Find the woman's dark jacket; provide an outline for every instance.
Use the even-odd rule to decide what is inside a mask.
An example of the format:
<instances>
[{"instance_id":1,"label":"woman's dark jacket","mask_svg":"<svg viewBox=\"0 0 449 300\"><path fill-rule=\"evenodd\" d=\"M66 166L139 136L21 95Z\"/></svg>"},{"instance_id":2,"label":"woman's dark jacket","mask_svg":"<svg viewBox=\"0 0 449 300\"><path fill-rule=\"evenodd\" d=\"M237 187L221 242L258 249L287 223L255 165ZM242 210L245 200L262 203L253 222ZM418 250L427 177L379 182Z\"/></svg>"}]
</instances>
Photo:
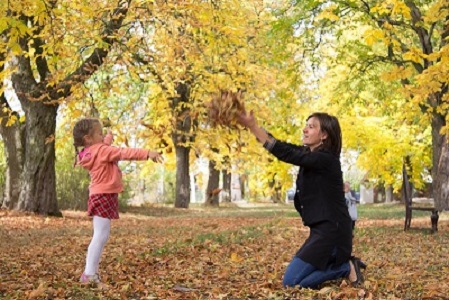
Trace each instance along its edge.
<instances>
[{"instance_id":1,"label":"woman's dark jacket","mask_svg":"<svg viewBox=\"0 0 449 300\"><path fill-rule=\"evenodd\" d=\"M280 160L300 167L296 182L297 189L294 198L294 204L296 209L302 217L303 224L311 228L311 234L297 254L300 258L320 269L326 268L329 264L334 263L338 265L349 260L352 249L352 237L351 220L346 206L343 188L343 179L339 157L328 150L320 149L311 152L308 147L295 145L273 139L263 146Z\"/></svg>"}]
</instances>

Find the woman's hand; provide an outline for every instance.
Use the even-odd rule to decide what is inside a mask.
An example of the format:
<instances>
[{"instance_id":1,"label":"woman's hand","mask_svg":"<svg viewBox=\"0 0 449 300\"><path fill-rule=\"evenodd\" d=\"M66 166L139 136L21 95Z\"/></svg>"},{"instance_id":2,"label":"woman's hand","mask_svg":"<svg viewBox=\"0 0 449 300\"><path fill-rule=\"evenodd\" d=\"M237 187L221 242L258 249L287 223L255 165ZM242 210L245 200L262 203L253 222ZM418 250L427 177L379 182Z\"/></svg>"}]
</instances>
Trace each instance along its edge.
<instances>
[{"instance_id":1,"label":"woman's hand","mask_svg":"<svg viewBox=\"0 0 449 300\"><path fill-rule=\"evenodd\" d=\"M263 129L257 125L257 121L252 110L249 114L244 109L238 116L237 120L239 124L243 126L248 128L254 135L260 143L265 144L270 138L267 132Z\"/></svg>"},{"instance_id":2,"label":"woman's hand","mask_svg":"<svg viewBox=\"0 0 449 300\"><path fill-rule=\"evenodd\" d=\"M257 124L254 114L255 113L251 110L249 114L245 111L247 110L243 110L238 116L237 120L239 124L243 126L248 128L252 128L256 126Z\"/></svg>"},{"instance_id":3,"label":"woman's hand","mask_svg":"<svg viewBox=\"0 0 449 300\"><path fill-rule=\"evenodd\" d=\"M161 153L153 151L149 151L148 155L148 159L150 159L157 163L162 163L164 160L162 155L161 154Z\"/></svg>"}]
</instances>

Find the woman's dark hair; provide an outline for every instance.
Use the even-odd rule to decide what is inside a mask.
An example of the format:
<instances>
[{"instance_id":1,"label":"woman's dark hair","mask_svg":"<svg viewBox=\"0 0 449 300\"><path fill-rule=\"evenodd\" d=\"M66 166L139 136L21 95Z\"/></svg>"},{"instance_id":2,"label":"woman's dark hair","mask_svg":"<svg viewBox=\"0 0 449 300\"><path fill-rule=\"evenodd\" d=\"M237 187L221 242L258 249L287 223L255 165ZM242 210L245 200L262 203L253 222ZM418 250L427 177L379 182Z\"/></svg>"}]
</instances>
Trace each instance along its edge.
<instances>
[{"instance_id":1,"label":"woman's dark hair","mask_svg":"<svg viewBox=\"0 0 449 300\"><path fill-rule=\"evenodd\" d=\"M326 113L319 112L315 112L310 115L307 119L308 120L313 117L319 120L321 131L327 133L327 138L322 141L322 145L319 146L319 148L326 149L338 156L340 156L342 144L342 135L339 123L337 118Z\"/></svg>"}]
</instances>

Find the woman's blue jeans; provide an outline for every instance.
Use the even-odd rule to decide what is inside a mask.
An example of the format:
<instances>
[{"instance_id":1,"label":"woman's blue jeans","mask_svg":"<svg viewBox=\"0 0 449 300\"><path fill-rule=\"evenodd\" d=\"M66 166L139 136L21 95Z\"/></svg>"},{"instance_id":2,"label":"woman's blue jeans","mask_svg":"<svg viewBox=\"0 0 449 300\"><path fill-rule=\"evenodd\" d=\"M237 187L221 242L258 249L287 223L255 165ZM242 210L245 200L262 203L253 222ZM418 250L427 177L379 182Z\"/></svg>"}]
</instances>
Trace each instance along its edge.
<instances>
[{"instance_id":1,"label":"woman's blue jeans","mask_svg":"<svg viewBox=\"0 0 449 300\"><path fill-rule=\"evenodd\" d=\"M320 270L308 263L295 256L288 266L284 275L283 282L284 287L291 287L298 286L305 288L310 288L315 289L323 282L340 278L349 276L350 268L349 261L338 266L331 265L325 270Z\"/></svg>"}]
</instances>

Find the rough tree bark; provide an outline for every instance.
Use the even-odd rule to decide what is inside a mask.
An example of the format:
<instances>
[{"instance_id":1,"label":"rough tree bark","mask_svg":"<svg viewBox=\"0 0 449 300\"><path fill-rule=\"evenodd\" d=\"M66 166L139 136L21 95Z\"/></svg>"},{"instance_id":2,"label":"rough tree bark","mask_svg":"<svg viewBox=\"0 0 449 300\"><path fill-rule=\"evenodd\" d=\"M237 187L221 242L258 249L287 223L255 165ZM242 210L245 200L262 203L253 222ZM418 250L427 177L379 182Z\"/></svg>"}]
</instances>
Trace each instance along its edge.
<instances>
[{"instance_id":1,"label":"rough tree bark","mask_svg":"<svg viewBox=\"0 0 449 300\"><path fill-rule=\"evenodd\" d=\"M0 206L4 208L13 209L16 207L18 201L21 188L20 175L22 173L24 157L24 145L25 141L23 140L24 134L24 126L18 122L13 126L6 126L8 116L2 116L2 123L0 126L0 132L5 146L6 170L4 186ZM16 167L9 167L14 166Z\"/></svg>"},{"instance_id":2,"label":"rough tree bark","mask_svg":"<svg viewBox=\"0 0 449 300\"><path fill-rule=\"evenodd\" d=\"M449 206L449 193L445 192L449 189L449 181L445 180L445 175L449 167L449 161L447 158L449 155L449 149L446 145L447 141L446 137L441 135L441 129L445 124L445 117L440 115L435 112L432 121L432 164L432 176L433 180L432 185L433 196L436 209L442 210ZM433 94L430 98L429 102L436 106L441 99L442 95L440 94ZM441 175L444 178L440 178Z\"/></svg>"},{"instance_id":3,"label":"rough tree bark","mask_svg":"<svg viewBox=\"0 0 449 300\"><path fill-rule=\"evenodd\" d=\"M209 174L208 183L206 191L206 199L205 204L208 206L213 206L218 207L219 205L219 177L220 171L215 168L216 164L213 160L209 160Z\"/></svg>"},{"instance_id":4,"label":"rough tree bark","mask_svg":"<svg viewBox=\"0 0 449 300\"><path fill-rule=\"evenodd\" d=\"M0 207L12 209L17 205L21 188L20 176L23 170L24 154L24 147L25 143L24 138L24 130L25 126L18 121L19 115L15 112L9 113L11 112L1 108L0 113L1 120L0 127L0 131L5 147L6 168L5 173L5 180L0 201ZM2 108L9 108L5 93L3 91L0 95L0 103ZM6 61L6 52L0 52L0 61ZM0 73L5 72L5 64L0 64ZM18 119L12 124L8 125L8 121L13 117ZM3 81L0 81L0 90L4 91ZM6 32L4 32L0 35L5 39Z\"/></svg>"},{"instance_id":5,"label":"rough tree bark","mask_svg":"<svg viewBox=\"0 0 449 300\"><path fill-rule=\"evenodd\" d=\"M227 169L223 169L225 170L222 170L222 176L223 180L222 185L222 190L221 195L223 203L224 202L231 202L231 179L232 175Z\"/></svg>"},{"instance_id":6,"label":"rough tree bark","mask_svg":"<svg viewBox=\"0 0 449 300\"><path fill-rule=\"evenodd\" d=\"M402 187L402 192L401 199L403 203L410 200L411 199L407 199L407 197L412 198L413 196L413 186L411 182L410 181L410 175L411 171L409 172L406 170L410 168L410 159L411 158L408 157L404 158L404 159L402 171L402 178L403 182Z\"/></svg>"},{"instance_id":7,"label":"rough tree bark","mask_svg":"<svg viewBox=\"0 0 449 300\"><path fill-rule=\"evenodd\" d=\"M192 125L191 123L190 110L187 105L190 95L189 85L186 83L179 83L176 87L177 96L173 98L172 105L172 111L173 111L176 124L172 135L173 143L175 147L176 159L176 184L175 207L178 208L188 208L190 203L190 180L189 175L190 163L189 159L190 149L188 142L190 142L190 133Z\"/></svg>"},{"instance_id":8,"label":"rough tree bark","mask_svg":"<svg viewBox=\"0 0 449 300\"><path fill-rule=\"evenodd\" d=\"M447 199L449 199L449 146L447 142L447 137L444 137L442 145L442 148L439 162L437 166L437 174L436 178L434 196L435 208L441 211L449 209L449 204Z\"/></svg>"}]
</instances>

